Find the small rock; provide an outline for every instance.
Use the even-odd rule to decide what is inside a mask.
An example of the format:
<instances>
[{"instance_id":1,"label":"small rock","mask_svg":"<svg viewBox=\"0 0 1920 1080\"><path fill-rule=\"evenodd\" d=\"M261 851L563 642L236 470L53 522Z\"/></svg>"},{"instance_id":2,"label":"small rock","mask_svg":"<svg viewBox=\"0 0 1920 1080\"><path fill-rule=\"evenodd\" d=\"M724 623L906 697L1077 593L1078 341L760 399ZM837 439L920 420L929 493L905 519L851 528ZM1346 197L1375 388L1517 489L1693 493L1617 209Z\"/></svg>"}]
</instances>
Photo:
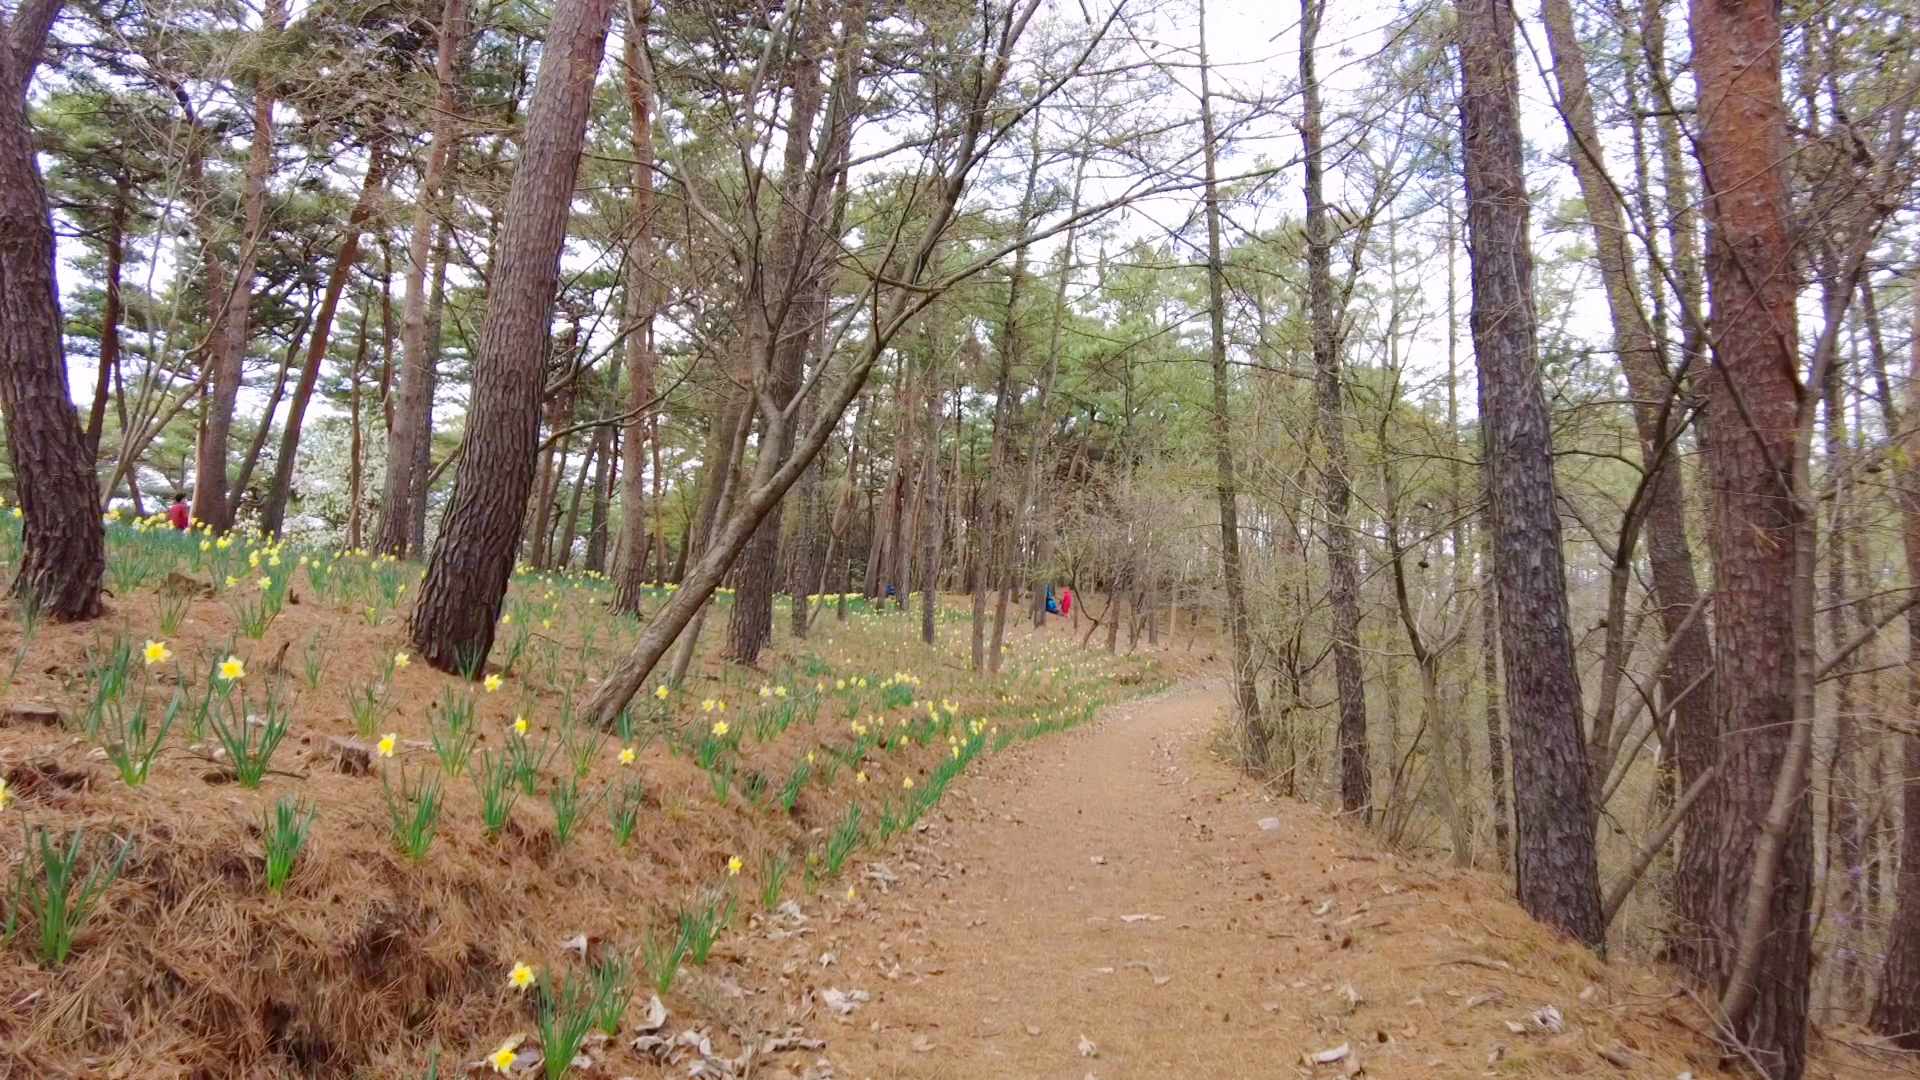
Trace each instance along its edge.
<instances>
[{"instance_id":1,"label":"small rock","mask_svg":"<svg viewBox=\"0 0 1920 1080\"><path fill-rule=\"evenodd\" d=\"M1041 1030L1038 1026L1028 1025L1025 1028L1027 1035L1036 1037L1041 1034Z\"/></svg>"},{"instance_id":2,"label":"small rock","mask_svg":"<svg viewBox=\"0 0 1920 1080\"><path fill-rule=\"evenodd\" d=\"M1281 826L1281 820L1277 817L1268 817L1260 819L1257 823L1258 827L1263 831L1278 831Z\"/></svg>"},{"instance_id":3,"label":"small rock","mask_svg":"<svg viewBox=\"0 0 1920 1080\"><path fill-rule=\"evenodd\" d=\"M1077 1052L1082 1058L1092 1058L1097 1057L1098 1049L1096 1043L1083 1034L1078 1037Z\"/></svg>"},{"instance_id":4,"label":"small rock","mask_svg":"<svg viewBox=\"0 0 1920 1080\"><path fill-rule=\"evenodd\" d=\"M1107 861L1105 857L1100 855L1094 855L1090 857L1090 864L1097 866L1105 865Z\"/></svg>"}]
</instances>

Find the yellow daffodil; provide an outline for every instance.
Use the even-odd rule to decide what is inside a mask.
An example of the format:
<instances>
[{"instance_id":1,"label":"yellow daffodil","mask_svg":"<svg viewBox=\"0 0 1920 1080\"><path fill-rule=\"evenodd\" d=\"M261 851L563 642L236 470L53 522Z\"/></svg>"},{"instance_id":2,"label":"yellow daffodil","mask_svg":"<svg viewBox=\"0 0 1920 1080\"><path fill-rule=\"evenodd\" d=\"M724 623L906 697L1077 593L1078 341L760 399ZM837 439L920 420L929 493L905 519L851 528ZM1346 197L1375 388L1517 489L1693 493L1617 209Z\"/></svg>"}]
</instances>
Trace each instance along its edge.
<instances>
[{"instance_id":1,"label":"yellow daffodil","mask_svg":"<svg viewBox=\"0 0 1920 1080\"><path fill-rule=\"evenodd\" d=\"M836 680L836 690L842 691L846 689L846 683L844 679L840 680Z\"/></svg>"},{"instance_id":2,"label":"yellow daffodil","mask_svg":"<svg viewBox=\"0 0 1920 1080\"><path fill-rule=\"evenodd\" d=\"M258 587L263 591L270 590L273 586L273 580L269 577L263 577L258 580Z\"/></svg>"},{"instance_id":3,"label":"yellow daffodil","mask_svg":"<svg viewBox=\"0 0 1920 1080\"><path fill-rule=\"evenodd\" d=\"M857 892L855 888L851 886L849 886L845 893L847 900L853 900L857 898Z\"/></svg>"},{"instance_id":4,"label":"yellow daffodil","mask_svg":"<svg viewBox=\"0 0 1920 1080\"><path fill-rule=\"evenodd\" d=\"M858 771L856 774L856 783L861 784L865 784L867 781L867 775L862 771Z\"/></svg>"},{"instance_id":5,"label":"yellow daffodil","mask_svg":"<svg viewBox=\"0 0 1920 1080\"><path fill-rule=\"evenodd\" d=\"M523 991L535 982L535 974L533 969L524 963L517 962L510 972L508 982L512 988Z\"/></svg>"},{"instance_id":6,"label":"yellow daffodil","mask_svg":"<svg viewBox=\"0 0 1920 1080\"><path fill-rule=\"evenodd\" d=\"M378 741L377 748L380 757L393 757L397 743L397 733L387 733Z\"/></svg>"},{"instance_id":7,"label":"yellow daffodil","mask_svg":"<svg viewBox=\"0 0 1920 1080\"><path fill-rule=\"evenodd\" d=\"M167 661L172 655L165 643L151 640L147 640L144 645L143 652L145 663L149 666Z\"/></svg>"},{"instance_id":8,"label":"yellow daffodil","mask_svg":"<svg viewBox=\"0 0 1920 1080\"><path fill-rule=\"evenodd\" d=\"M500 675L496 674L489 674L483 681L483 685L487 693L496 692L502 687L503 681Z\"/></svg>"},{"instance_id":9,"label":"yellow daffodil","mask_svg":"<svg viewBox=\"0 0 1920 1080\"><path fill-rule=\"evenodd\" d=\"M759 688L759 695L762 699L772 697L772 689L768 686L764 685Z\"/></svg>"},{"instance_id":10,"label":"yellow daffodil","mask_svg":"<svg viewBox=\"0 0 1920 1080\"><path fill-rule=\"evenodd\" d=\"M666 700L669 696L670 692L669 687L663 684L656 689L655 696L661 700Z\"/></svg>"},{"instance_id":11,"label":"yellow daffodil","mask_svg":"<svg viewBox=\"0 0 1920 1080\"><path fill-rule=\"evenodd\" d=\"M633 763L636 756L636 751L632 746L627 746L622 748L618 756L619 762L624 765L629 765Z\"/></svg>"},{"instance_id":12,"label":"yellow daffodil","mask_svg":"<svg viewBox=\"0 0 1920 1080\"><path fill-rule=\"evenodd\" d=\"M403 651L396 654L393 659L393 664L396 669L407 667L411 662L409 653Z\"/></svg>"},{"instance_id":13,"label":"yellow daffodil","mask_svg":"<svg viewBox=\"0 0 1920 1080\"><path fill-rule=\"evenodd\" d=\"M787 686L781 685L774 687L774 697L783 699L788 696Z\"/></svg>"},{"instance_id":14,"label":"yellow daffodil","mask_svg":"<svg viewBox=\"0 0 1920 1080\"><path fill-rule=\"evenodd\" d=\"M225 578L225 583L228 588L232 588L237 586L239 580L236 576L230 575Z\"/></svg>"},{"instance_id":15,"label":"yellow daffodil","mask_svg":"<svg viewBox=\"0 0 1920 1080\"><path fill-rule=\"evenodd\" d=\"M805 758L806 762L810 765L814 763L816 759L816 755L815 752L810 750L807 753Z\"/></svg>"},{"instance_id":16,"label":"yellow daffodil","mask_svg":"<svg viewBox=\"0 0 1920 1080\"><path fill-rule=\"evenodd\" d=\"M12 793L8 788L7 784L4 778L0 778L0 809L3 809L12 802L14 797Z\"/></svg>"},{"instance_id":17,"label":"yellow daffodil","mask_svg":"<svg viewBox=\"0 0 1920 1080\"><path fill-rule=\"evenodd\" d=\"M528 722L524 716L516 716L511 726L511 729L515 735L522 736L526 735L528 730Z\"/></svg>"},{"instance_id":18,"label":"yellow daffodil","mask_svg":"<svg viewBox=\"0 0 1920 1080\"><path fill-rule=\"evenodd\" d=\"M701 702L701 708L703 712L713 712L716 704L713 698L705 699Z\"/></svg>"},{"instance_id":19,"label":"yellow daffodil","mask_svg":"<svg viewBox=\"0 0 1920 1080\"><path fill-rule=\"evenodd\" d=\"M911 777L905 777L903 780L903 788L908 789L912 789L914 785L913 781Z\"/></svg>"},{"instance_id":20,"label":"yellow daffodil","mask_svg":"<svg viewBox=\"0 0 1920 1080\"><path fill-rule=\"evenodd\" d=\"M722 712L726 711L727 707L727 702L724 700L716 700L716 710Z\"/></svg>"},{"instance_id":21,"label":"yellow daffodil","mask_svg":"<svg viewBox=\"0 0 1920 1080\"><path fill-rule=\"evenodd\" d=\"M226 681L237 681L245 676L245 665L238 657L229 655L219 666L217 673L219 678Z\"/></svg>"},{"instance_id":22,"label":"yellow daffodil","mask_svg":"<svg viewBox=\"0 0 1920 1080\"><path fill-rule=\"evenodd\" d=\"M716 736L723 736L727 734L729 726L725 720L715 721L712 727L712 733Z\"/></svg>"},{"instance_id":23,"label":"yellow daffodil","mask_svg":"<svg viewBox=\"0 0 1920 1080\"><path fill-rule=\"evenodd\" d=\"M743 866L742 860L737 856L733 856L729 858L727 865L727 871L729 876L738 876Z\"/></svg>"},{"instance_id":24,"label":"yellow daffodil","mask_svg":"<svg viewBox=\"0 0 1920 1080\"><path fill-rule=\"evenodd\" d=\"M514 1047L510 1044L504 1044L491 1054L487 1060L497 1073L506 1074L510 1071L516 1059L516 1053Z\"/></svg>"}]
</instances>

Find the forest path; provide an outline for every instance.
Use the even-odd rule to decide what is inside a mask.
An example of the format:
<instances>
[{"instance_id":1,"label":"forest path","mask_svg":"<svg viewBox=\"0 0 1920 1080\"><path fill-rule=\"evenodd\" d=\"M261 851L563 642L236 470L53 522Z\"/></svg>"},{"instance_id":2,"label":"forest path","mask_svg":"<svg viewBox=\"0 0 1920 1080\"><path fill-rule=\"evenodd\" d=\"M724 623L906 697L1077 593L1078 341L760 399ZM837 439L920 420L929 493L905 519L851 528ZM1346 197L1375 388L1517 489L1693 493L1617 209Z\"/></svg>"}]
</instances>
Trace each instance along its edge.
<instances>
[{"instance_id":1,"label":"forest path","mask_svg":"<svg viewBox=\"0 0 1920 1080\"><path fill-rule=\"evenodd\" d=\"M785 971L822 989L865 990L872 998L843 1017L823 1007L815 1024L839 1079L1096 1080L1301 1076L1438 1077L1490 1075L1491 1058L1529 1075L1674 1076L1685 1068L1704 1078L1683 1002L1664 998L1671 985L1623 964L1606 968L1581 949L1552 939L1503 898L1497 878L1394 858L1314 806L1264 796L1206 751L1228 699L1223 684L1202 681L1104 711L1093 724L988 759L961 779L922 831L864 870L858 897L795 949ZM1549 1005L1559 1010L1559 1034L1528 1018ZM1302 1057L1343 1047L1339 1060L1310 1066Z\"/></svg>"}]
</instances>

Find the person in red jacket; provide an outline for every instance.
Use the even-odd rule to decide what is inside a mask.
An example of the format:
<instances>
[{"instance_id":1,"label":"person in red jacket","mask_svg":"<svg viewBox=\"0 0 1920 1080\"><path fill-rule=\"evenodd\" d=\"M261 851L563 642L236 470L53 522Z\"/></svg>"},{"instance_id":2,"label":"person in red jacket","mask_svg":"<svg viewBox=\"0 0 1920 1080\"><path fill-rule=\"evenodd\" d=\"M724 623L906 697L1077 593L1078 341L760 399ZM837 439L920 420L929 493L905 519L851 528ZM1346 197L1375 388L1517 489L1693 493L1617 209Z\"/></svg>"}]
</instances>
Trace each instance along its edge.
<instances>
[{"instance_id":1,"label":"person in red jacket","mask_svg":"<svg viewBox=\"0 0 1920 1080\"><path fill-rule=\"evenodd\" d=\"M1060 613L1063 617L1071 615L1073 603L1073 595L1070 588L1063 586L1060 598Z\"/></svg>"},{"instance_id":2,"label":"person in red jacket","mask_svg":"<svg viewBox=\"0 0 1920 1080\"><path fill-rule=\"evenodd\" d=\"M167 515L169 523L174 529L184 531L190 528L190 514L187 502L187 496L183 493L176 493L175 498L168 510Z\"/></svg>"}]
</instances>

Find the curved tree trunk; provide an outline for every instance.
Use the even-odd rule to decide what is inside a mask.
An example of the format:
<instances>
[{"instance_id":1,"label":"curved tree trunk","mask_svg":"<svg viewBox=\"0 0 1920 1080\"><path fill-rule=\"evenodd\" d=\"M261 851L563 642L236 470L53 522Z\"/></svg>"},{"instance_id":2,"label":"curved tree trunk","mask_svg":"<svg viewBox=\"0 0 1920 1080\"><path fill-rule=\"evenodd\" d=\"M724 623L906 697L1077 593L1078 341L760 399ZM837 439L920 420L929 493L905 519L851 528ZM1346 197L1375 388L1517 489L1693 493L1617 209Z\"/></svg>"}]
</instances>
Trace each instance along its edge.
<instances>
[{"instance_id":1,"label":"curved tree trunk","mask_svg":"<svg viewBox=\"0 0 1920 1080\"><path fill-rule=\"evenodd\" d=\"M1524 180L1514 53L1515 17L1509 0L1459 0L1463 140L1472 289L1471 329L1480 376L1480 405L1489 475L1493 554L1512 741L1516 825L1515 864L1517 897L1531 915L1594 947L1605 945L1597 878L1589 773L1566 600L1561 533L1553 466L1551 426L1538 365L1527 194Z\"/></svg>"},{"instance_id":2,"label":"curved tree trunk","mask_svg":"<svg viewBox=\"0 0 1920 1080\"><path fill-rule=\"evenodd\" d=\"M0 404L24 519L22 561L11 591L52 619L88 619L101 614L100 583L106 559L97 485L81 424L69 397L55 269L55 242L47 201L38 171L26 106L26 89L58 3L45 3L21 8L0 47Z\"/></svg>"},{"instance_id":3,"label":"curved tree trunk","mask_svg":"<svg viewBox=\"0 0 1920 1080\"><path fill-rule=\"evenodd\" d=\"M339 302L356 266L363 230L372 214L384 175L385 157L377 148L372 155L358 201L350 211L309 339L306 362L289 404L271 483L262 509L260 530L277 537L282 531L306 410L326 357L332 326Z\"/></svg>"},{"instance_id":4,"label":"curved tree trunk","mask_svg":"<svg viewBox=\"0 0 1920 1080\"><path fill-rule=\"evenodd\" d=\"M427 662L442 671L479 671L489 651L514 562L532 481L552 306L588 113L612 10L612 0L560 0L549 24L539 78L529 106L524 143L511 186L474 367L473 394L459 475L411 621L411 638Z\"/></svg>"}]
</instances>

